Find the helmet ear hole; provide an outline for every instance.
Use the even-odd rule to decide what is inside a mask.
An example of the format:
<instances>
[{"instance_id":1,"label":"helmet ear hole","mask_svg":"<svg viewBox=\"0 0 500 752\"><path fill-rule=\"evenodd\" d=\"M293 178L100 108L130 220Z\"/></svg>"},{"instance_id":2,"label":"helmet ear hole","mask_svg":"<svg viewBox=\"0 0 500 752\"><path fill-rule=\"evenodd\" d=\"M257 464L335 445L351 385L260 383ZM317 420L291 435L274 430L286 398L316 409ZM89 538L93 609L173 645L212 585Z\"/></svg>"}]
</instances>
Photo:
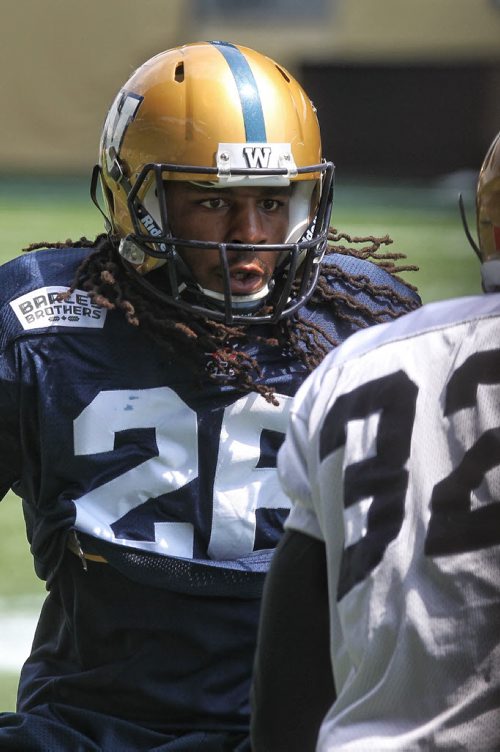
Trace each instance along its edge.
<instances>
[{"instance_id":1,"label":"helmet ear hole","mask_svg":"<svg viewBox=\"0 0 500 752\"><path fill-rule=\"evenodd\" d=\"M176 82L181 83L184 81L184 62L182 61L176 65L175 71L174 78Z\"/></svg>"},{"instance_id":2,"label":"helmet ear hole","mask_svg":"<svg viewBox=\"0 0 500 752\"><path fill-rule=\"evenodd\" d=\"M288 83L290 83L290 78L284 69L283 69L278 65L276 65L276 67L279 72L287 82Z\"/></svg>"}]
</instances>

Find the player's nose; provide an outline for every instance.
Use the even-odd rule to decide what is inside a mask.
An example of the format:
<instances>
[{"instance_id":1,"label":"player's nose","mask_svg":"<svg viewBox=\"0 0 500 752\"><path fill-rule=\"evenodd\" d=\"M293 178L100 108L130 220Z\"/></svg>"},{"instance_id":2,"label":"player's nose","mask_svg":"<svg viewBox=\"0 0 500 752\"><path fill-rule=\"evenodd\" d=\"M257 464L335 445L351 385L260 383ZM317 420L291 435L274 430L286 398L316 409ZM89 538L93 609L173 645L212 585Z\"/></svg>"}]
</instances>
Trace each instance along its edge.
<instances>
[{"instance_id":1,"label":"player's nose","mask_svg":"<svg viewBox=\"0 0 500 752\"><path fill-rule=\"evenodd\" d=\"M268 234L259 209L255 204L250 202L233 207L230 218L227 235L227 242L239 244L264 244L269 242Z\"/></svg>"}]
</instances>

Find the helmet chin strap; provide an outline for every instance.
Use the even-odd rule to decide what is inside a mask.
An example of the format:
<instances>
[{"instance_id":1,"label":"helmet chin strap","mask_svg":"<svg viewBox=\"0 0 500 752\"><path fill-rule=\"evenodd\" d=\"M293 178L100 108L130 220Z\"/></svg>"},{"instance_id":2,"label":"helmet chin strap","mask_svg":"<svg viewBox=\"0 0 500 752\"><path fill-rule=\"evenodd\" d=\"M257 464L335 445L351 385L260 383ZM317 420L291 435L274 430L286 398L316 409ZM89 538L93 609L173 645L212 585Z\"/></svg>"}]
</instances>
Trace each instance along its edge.
<instances>
[{"instance_id":1,"label":"helmet chin strap","mask_svg":"<svg viewBox=\"0 0 500 752\"><path fill-rule=\"evenodd\" d=\"M112 235L113 229L111 221L101 206L97 197L97 188L100 181L102 187L102 171L100 165L96 164L93 168L91 176L90 192L91 200L99 211L104 219L105 229L108 236Z\"/></svg>"},{"instance_id":2,"label":"helmet chin strap","mask_svg":"<svg viewBox=\"0 0 500 752\"><path fill-rule=\"evenodd\" d=\"M174 248L175 265L177 270L176 280L171 282L172 286L176 288L175 293L190 295L202 295L207 299L217 308L223 310L226 306L226 294L205 288L198 283L194 274ZM252 313L260 308L272 291L274 284L274 280L270 280L262 289L254 293L246 295L231 295L231 306L234 312L245 313ZM135 241L127 237L120 241L119 252L123 258L138 269L148 254Z\"/></svg>"},{"instance_id":3,"label":"helmet chin strap","mask_svg":"<svg viewBox=\"0 0 500 752\"><path fill-rule=\"evenodd\" d=\"M473 237L468 224L463 198L461 192L458 197L459 209L463 227L466 237L475 253L480 261L482 260L481 253L479 247L477 243Z\"/></svg>"},{"instance_id":4,"label":"helmet chin strap","mask_svg":"<svg viewBox=\"0 0 500 752\"><path fill-rule=\"evenodd\" d=\"M275 282L271 279L262 289L257 292L247 295L235 295L231 294L231 304L233 309L238 312L244 313L245 311L249 313L256 311L261 307L271 292ZM197 289L207 298L212 301L215 306L224 310L226 299L225 294L201 287L200 285L196 285Z\"/></svg>"}]
</instances>

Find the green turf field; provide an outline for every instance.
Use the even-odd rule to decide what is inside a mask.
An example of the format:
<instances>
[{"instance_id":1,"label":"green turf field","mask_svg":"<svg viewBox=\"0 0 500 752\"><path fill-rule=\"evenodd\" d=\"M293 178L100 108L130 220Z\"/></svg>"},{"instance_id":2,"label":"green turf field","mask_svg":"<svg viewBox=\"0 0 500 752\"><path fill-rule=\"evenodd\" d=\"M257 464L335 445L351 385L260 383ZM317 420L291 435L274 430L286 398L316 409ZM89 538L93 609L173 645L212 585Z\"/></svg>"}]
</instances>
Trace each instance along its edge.
<instances>
[{"instance_id":1,"label":"green turf field","mask_svg":"<svg viewBox=\"0 0 500 752\"><path fill-rule=\"evenodd\" d=\"M464 236L457 208L458 188L433 185L354 183L342 183L339 177L332 224L339 230L355 235L390 235L394 241L392 249L406 253L408 262L420 266L420 272L402 275L418 286L424 302L461 295L474 294L480 291L478 263ZM64 240L68 238L92 237L102 229L101 216L90 201L86 182L78 179L11 179L0 180L0 262L9 261L31 242ZM14 708L18 669L2 670L2 651L9 652L9 639L26 632L27 617L33 618L39 607L44 593L43 586L34 576L20 512L19 500L10 493L0 507L0 711ZM471 207L474 199L470 192L463 191L465 199Z\"/></svg>"}]
</instances>

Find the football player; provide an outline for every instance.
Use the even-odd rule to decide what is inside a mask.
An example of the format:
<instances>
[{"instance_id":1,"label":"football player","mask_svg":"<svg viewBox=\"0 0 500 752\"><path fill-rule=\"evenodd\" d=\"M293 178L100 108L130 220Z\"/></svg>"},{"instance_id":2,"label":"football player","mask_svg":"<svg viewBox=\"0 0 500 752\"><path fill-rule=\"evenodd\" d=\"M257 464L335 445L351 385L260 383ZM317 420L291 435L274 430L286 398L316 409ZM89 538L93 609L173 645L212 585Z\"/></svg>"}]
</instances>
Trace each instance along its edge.
<instances>
[{"instance_id":1,"label":"football player","mask_svg":"<svg viewBox=\"0 0 500 752\"><path fill-rule=\"evenodd\" d=\"M327 752L343 750L496 750L500 748L500 458L500 244L500 133L490 148L480 172L477 190L477 219L483 286L490 294L429 304L393 322L358 333L329 355L300 389L293 404L288 431L278 457L279 479L293 506L266 582L254 673L252 737L254 752Z\"/></svg>"},{"instance_id":2,"label":"football player","mask_svg":"<svg viewBox=\"0 0 500 752\"><path fill-rule=\"evenodd\" d=\"M249 687L263 580L290 506L276 479L276 452L283 438L292 395L325 354L354 331L420 306L418 294L398 279L389 253L383 268L368 260L370 248L358 252L329 244L334 164L323 159L317 115L305 92L283 67L255 51L225 42L188 44L156 55L137 70L119 92L106 117L91 193L105 215L106 232L94 241L31 246L31 252L1 267L0 450L0 496L10 488L21 497L36 572L49 588L30 655L21 673L17 712L0 716L0 749L32 750L249 750Z\"/></svg>"}]
</instances>

